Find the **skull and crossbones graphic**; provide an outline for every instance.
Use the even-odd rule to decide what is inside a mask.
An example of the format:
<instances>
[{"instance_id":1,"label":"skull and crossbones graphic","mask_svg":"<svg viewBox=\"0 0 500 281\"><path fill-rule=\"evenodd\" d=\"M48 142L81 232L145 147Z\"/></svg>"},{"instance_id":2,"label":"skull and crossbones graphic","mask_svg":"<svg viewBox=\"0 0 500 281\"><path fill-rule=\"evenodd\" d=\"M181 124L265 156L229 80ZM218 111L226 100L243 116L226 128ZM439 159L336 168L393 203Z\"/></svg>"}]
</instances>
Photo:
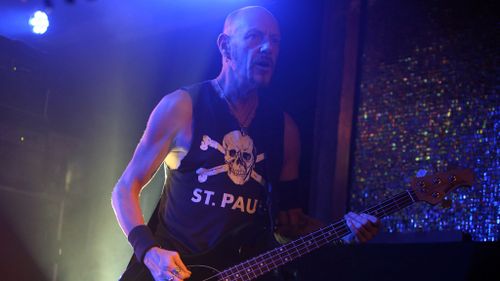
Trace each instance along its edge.
<instances>
[{"instance_id":1,"label":"skull and crossbones graphic","mask_svg":"<svg viewBox=\"0 0 500 281\"><path fill-rule=\"evenodd\" d=\"M237 129L226 134L223 139L222 145L212 139L206 135L203 136L200 146L201 150L205 151L210 147L216 149L224 155L225 164L210 168L200 168L196 170L198 177L198 181L201 183L205 182L209 176L213 176L221 173L226 172L231 180L238 185L242 185L246 183L250 177L262 185L266 184L263 177L254 170L255 164L265 159L264 152L256 156L256 149L250 136L243 134Z\"/></svg>"}]
</instances>

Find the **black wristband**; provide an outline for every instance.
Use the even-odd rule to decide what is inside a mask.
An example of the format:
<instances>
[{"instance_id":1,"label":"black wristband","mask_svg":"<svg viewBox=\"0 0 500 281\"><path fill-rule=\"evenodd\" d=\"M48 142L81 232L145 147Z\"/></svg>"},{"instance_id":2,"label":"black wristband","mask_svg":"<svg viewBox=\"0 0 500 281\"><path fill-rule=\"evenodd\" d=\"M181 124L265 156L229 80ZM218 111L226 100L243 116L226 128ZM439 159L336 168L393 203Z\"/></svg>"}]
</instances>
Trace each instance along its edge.
<instances>
[{"instance_id":1,"label":"black wristband","mask_svg":"<svg viewBox=\"0 0 500 281\"><path fill-rule=\"evenodd\" d=\"M300 184L298 179L294 179L296 180L278 182L276 186L276 190L278 195L279 209L285 211L296 208L302 208L300 193Z\"/></svg>"},{"instance_id":2,"label":"black wristband","mask_svg":"<svg viewBox=\"0 0 500 281\"><path fill-rule=\"evenodd\" d=\"M132 246L136 257L138 261L142 263L146 253L148 250L154 247L160 247L160 244L158 243L149 227L145 225L138 225L131 230L128 236L128 241Z\"/></svg>"}]
</instances>

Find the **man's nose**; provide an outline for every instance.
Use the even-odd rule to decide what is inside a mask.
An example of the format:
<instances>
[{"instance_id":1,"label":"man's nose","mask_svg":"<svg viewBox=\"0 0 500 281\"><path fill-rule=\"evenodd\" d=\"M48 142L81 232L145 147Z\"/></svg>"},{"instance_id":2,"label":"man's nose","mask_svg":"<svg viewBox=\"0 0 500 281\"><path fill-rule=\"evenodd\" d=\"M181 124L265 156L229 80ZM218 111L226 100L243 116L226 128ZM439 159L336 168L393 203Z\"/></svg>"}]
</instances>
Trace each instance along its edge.
<instances>
[{"instance_id":1,"label":"man's nose","mask_svg":"<svg viewBox=\"0 0 500 281\"><path fill-rule=\"evenodd\" d=\"M267 39L264 39L260 47L260 52L266 53L270 53L272 51L273 47L271 42L269 38L265 38Z\"/></svg>"}]
</instances>

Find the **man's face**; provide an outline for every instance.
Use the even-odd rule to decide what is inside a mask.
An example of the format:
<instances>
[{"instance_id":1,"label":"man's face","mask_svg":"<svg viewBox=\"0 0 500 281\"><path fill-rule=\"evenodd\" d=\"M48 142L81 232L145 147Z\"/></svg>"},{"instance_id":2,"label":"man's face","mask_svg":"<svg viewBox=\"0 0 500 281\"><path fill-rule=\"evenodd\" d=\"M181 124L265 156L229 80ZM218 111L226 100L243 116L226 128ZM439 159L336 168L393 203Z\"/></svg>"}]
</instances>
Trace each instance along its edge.
<instances>
[{"instance_id":1,"label":"man's face","mask_svg":"<svg viewBox=\"0 0 500 281\"><path fill-rule=\"evenodd\" d=\"M273 73L279 52L280 42L280 33L278 25L275 19L269 13L259 10L247 11L235 19L233 28L230 37L230 49L231 59L229 64L236 74L239 85L247 85L251 87L263 87L269 84Z\"/></svg>"}]
</instances>

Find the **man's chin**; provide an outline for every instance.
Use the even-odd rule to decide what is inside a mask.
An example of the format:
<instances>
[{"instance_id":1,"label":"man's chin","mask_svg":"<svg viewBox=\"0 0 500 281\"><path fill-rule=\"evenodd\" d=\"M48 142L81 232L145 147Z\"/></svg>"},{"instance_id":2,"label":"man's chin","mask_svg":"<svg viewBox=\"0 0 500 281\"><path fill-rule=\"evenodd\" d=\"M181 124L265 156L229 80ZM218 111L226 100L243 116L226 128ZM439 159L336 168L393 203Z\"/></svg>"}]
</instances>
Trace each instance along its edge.
<instances>
[{"instance_id":1,"label":"man's chin","mask_svg":"<svg viewBox=\"0 0 500 281\"><path fill-rule=\"evenodd\" d=\"M256 88L264 88L268 87L271 81L270 77L266 77L258 76L256 77L254 77L252 83Z\"/></svg>"}]
</instances>

